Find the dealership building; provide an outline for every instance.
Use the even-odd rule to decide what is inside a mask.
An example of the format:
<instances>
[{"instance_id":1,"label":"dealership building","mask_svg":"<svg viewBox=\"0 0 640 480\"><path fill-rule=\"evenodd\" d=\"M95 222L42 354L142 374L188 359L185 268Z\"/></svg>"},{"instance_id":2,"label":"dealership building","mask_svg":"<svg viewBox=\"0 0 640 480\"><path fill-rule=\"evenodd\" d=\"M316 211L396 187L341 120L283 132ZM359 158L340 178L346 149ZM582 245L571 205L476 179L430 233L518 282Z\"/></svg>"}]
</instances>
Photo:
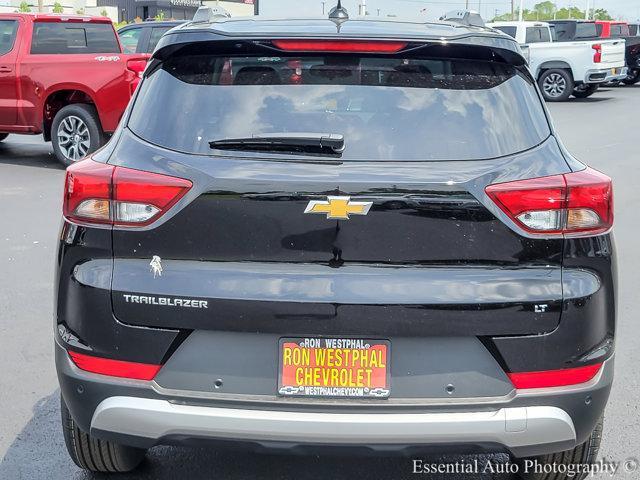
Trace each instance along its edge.
<instances>
[{"instance_id":1,"label":"dealership building","mask_svg":"<svg viewBox=\"0 0 640 480\"><path fill-rule=\"evenodd\" d=\"M204 5L216 5L225 9L233 16L243 16L257 14L258 0L226 0L222 1L210 0L56 0L44 0L43 12L52 12L55 4L59 3L63 9L63 13L69 14L84 13L90 15L108 15L114 22L142 20L155 18L174 19L191 19L199 6ZM23 0L0 0L0 12L14 12L18 10ZM38 0L26 0L32 12L38 12Z\"/></svg>"}]
</instances>

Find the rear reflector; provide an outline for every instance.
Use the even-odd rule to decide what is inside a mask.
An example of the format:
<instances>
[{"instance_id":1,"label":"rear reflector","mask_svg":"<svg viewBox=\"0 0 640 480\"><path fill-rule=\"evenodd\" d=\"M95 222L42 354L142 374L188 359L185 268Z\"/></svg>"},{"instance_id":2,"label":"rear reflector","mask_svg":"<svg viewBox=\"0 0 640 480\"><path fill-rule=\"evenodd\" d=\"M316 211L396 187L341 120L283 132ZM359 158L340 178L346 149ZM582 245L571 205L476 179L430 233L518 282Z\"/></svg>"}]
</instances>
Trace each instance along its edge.
<instances>
[{"instance_id":1,"label":"rear reflector","mask_svg":"<svg viewBox=\"0 0 640 480\"><path fill-rule=\"evenodd\" d=\"M152 380L161 368L160 365L147 364L110 359L87 355L72 351L68 351L69 355L75 365L82 370L103 375L140 380Z\"/></svg>"},{"instance_id":2,"label":"rear reflector","mask_svg":"<svg viewBox=\"0 0 640 480\"><path fill-rule=\"evenodd\" d=\"M512 373L507 374L514 386L519 389L546 388L575 385L587 382L593 379L601 369L602 363L588 366L566 369L547 371Z\"/></svg>"},{"instance_id":3,"label":"rear reflector","mask_svg":"<svg viewBox=\"0 0 640 480\"><path fill-rule=\"evenodd\" d=\"M528 232L549 235L561 235L582 236L607 232L613 226L613 194L611 178L591 168L580 171L566 174L488 185L485 190L487 194L511 219Z\"/></svg>"},{"instance_id":4,"label":"rear reflector","mask_svg":"<svg viewBox=\"0 0 640 480\"><path fill-rule=\"evenodd\" d=\"M357 53L394 53L398 52L407 46L407 42L389 41L338 41L316 40L273 40L273 45L281 50L290 51L319 52L334 52Z\"/></svg>"},{"instance_id":5,"label":"rear reflector","mask_svg":"<svg viewBox=\"0 0 640 480\"><path fill-rule=\"evenodd\" d=\"M156 220L182 198L193 184L188 180L170 176L108 165L88 160L71 165L67 170L64 201L64 215L68 219L85 223L94 223L127 226L145 226Z\"/></svg>"}]
</instances>

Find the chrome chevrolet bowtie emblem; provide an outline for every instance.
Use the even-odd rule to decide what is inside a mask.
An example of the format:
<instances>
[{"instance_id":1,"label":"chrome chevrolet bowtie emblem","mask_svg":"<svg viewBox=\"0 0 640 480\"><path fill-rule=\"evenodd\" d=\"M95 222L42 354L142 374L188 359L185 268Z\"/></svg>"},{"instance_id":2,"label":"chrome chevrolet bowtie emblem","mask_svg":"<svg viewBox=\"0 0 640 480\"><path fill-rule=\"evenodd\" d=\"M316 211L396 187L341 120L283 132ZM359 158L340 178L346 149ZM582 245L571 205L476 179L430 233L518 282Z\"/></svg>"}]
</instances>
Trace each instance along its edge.
<instances>
[{"instance_id":1,"label":"chrome chevrolet bowtie emblem","mask_svg":"<svg viewBox=\"0 0 640 480\"><path fill-rule=\"evenodd\" d=\"M351 215L366 215L372 206L372 202L353 201L347 196L328 196L326 200L311 200L303 213L326 214L326 219L339 219L348 220Z\"/></svg>"}]
</instances>

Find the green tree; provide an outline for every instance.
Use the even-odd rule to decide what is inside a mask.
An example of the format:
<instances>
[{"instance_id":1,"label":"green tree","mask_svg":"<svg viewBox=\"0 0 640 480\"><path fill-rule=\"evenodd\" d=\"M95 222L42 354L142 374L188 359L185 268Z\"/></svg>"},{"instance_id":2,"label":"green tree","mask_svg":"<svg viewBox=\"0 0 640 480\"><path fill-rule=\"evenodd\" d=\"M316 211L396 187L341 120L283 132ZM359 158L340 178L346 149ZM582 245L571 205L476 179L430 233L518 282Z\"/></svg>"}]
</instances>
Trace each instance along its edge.
<instances>
[{"instance_id":1,"label":"green tree","mask_svg":"<svg viewBox=\"0 0 640 480\"><path fill-rule=\"evenodd\" d=\"M607 10L600 8L594 10L592 14L592 18L596 20L613 20L612 16L609 14Z\"/></svg>"},{"instance_id":2,"label":"green tree","mask_svg":"<svg viewBox=\"0 0 640 480\"><path fill-rule=\"evenodd\" d=\"M64 8L63 7L59 2L55 2L52 8L52 12L55 13L59 14L64 12Z\"/></svg>"},{"instance_id":3,"label":"green tree","mask_svg":"<svg viewBox=\"0 0 640 480\"><path fill-rule=\"evenodd\" d=\"M18 11L22 13L26 13L31 12L31 9L29 5L26 1L23 0L19 6Z\"/></svg>"},{"instance_id":4,"label":"green tree","mask_svg":"<svg viewBox=\"0 0 640 480\"><path fill-rule=\"evenodd\" d=\"M545 1L534 5L533 10L536 15L538 20L548 20L553 18L553 15L556 9L556 5L550 1Z\"/></svg>"},{"instance_id":5,"label":"green tree","mask_svg":"<svg viewBox=\"0 0 640 480\"><path fill-rule=\"evenodd\" d=\"M534 5L533 10L523 9L523 19L529 21L545 21L555 19L585 19L585 11L575 7L564 7L560 9L551 1L544 1ZM608 20L613 19L606 9L599 8L593 11L592 15L594 19L603 20ZM517 8L512 18L511 13L506 13L495 17L492 21L502 21L517 20L519 11Z\"/></svg>"},{"instance_id":6,"label":"green tree","mask_svg":"<svg viewBox=\"0 0 640 480\"><path fill-rule=\"evenodd\" d=\"M79 8L81 9L76 10L76 13L79 15L84 15L85 13L85 12L84 8Z\"/></svg>"},{"instance_id":7,"label":"green tree","mask_svg":"<svg viewBox=\"0 0 640 480\"><path fill-rule=\"evenodd\" d=\"M105 10L107 9L103 9L102 11L101 9L100 15L104 17L108 17L109 16L107 11Z\"/></svg>"}]
</instances>

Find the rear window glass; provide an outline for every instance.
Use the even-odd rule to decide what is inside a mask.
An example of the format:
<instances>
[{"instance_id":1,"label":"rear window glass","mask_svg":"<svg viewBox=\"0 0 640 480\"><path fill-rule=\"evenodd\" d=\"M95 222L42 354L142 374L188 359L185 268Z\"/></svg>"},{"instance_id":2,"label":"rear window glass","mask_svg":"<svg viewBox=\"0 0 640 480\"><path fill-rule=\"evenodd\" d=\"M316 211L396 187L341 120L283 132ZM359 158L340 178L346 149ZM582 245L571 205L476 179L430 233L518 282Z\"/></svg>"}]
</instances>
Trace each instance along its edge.
<instances>
[{"instance_id":1,"label":"rear window glass","mask_svg":"<svg viewBox=\"0 0 640 480\"><path fill-rule=\"evenodd\" d=\"M593 23L584 23L578 22L576 25L576 33L575 38L594 38L600 35L597 24Z\"/></svg>"},{"instance_id":2,"label":"rear window glass","mask_svg":"<svg viewBox=\"0 0 640 480\"><path fill-rule=\"evenodd\" d=\"M528 27L526 30L526 36L525 43L534 43L549 42L551 41L549 29L545 27Z\"/></svg>"},{"instance_id":3,"label":"rear window glass","mask_svg":"<svg viewBox=\"0 0 640 480\"><path fill-rule=\"evenodd\" d=\"M115 33L111 24L88 23L34 22L33 39L31 49L31 54L65 54L98 53L121 53Z\"/></svg>"},{"instance_id":4,"label":"rear window glass","mask_svg":"<svg viewBox=\"0 0 640 480\"><path fill-rule=\"evenodd\" d=\"M12 50L15 40L18 24L18 22L13 20L0 20L0 55L4 55Z\"/></svg>"},{"instance_id":5,"label":"rear window glass","mask_svg":"<svg viewBox=\"0 0 640 480\"><path fill-rule=\"evenodd\" d=\"M309 57L226 57L207 55L183 55L168 60L144 81L128 125L135 134L157 145L188 153L251 155L247 152L211 151L209 141L272 133L330 133L344 135L345 145L342 160L428 160L477 159L497 157L528 149L542 142L550 133L545 114L534 87L524 75L512 66L496 62L446 59L353 57L349 56Z\"/></svg>"},{"instance_id":6,"label":"rear window glass","mask_svg":"<svg viewBox=\"0 0 640 480\"><path fill-rule=\"evenodd\" d=\"M610 36L616 38L624 36L629 36L629 29L626 25L618 24L616 25L611 25L610 28Z\"/></svg>"},{"instance_id":7,"label":"rear window glass","mask_svg":"<svg viewBox=\"0 0 640 480\"><path fill-rule=\"evenodd\" d=\"M166 27L154 27L151 32L150 37L148 49L147 48L148 53L153 53L154 50L161 37L169 30L173 27L168 26Z\"/></svg>"},{"instance_id":8,"label":"rear window glass","mask_svg":"<svg viewBox=\"0 0 640 480\"><path fill-rule=\"evenodd\" d=\"M497 27L492 27L514 38L516 38L517 27L513 26L495 26Z\"/></svg>"}]
</instances>

